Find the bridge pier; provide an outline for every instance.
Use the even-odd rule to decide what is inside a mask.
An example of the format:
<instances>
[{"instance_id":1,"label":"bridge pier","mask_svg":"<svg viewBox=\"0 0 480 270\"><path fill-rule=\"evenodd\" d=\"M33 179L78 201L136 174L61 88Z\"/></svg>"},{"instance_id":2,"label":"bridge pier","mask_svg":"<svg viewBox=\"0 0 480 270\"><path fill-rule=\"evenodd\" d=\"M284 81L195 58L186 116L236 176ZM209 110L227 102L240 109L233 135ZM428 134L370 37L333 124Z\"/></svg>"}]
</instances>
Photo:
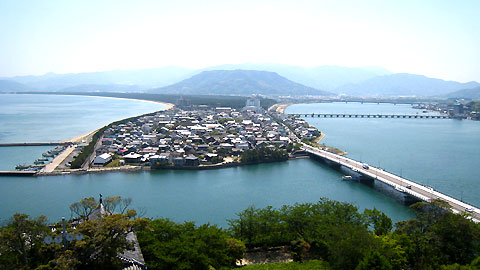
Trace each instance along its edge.
<instances>
[{"instance_id":1,"label":"bridge pier","mask_svg":"<svg viewBox=\"0 0 480 270\"><path fill-rule=\"evenodd\" d=\"M329 160L313 154L309 153L309 157L314 160L318 161L332 168L339 170L342 166L339 164L335 162L333 162Z\"/></svg>"},{"instance_id":2,"label":"bridge pier","mask_svg":"<svg viewBox=\"0 0 480 270\"><path fill-rule=\"evenodd\" d=\"M360 182L367 185L371 187L373 187L375 182L375 179L364 175L362 173L359 179Z\"/></svg>"}]
</instances>

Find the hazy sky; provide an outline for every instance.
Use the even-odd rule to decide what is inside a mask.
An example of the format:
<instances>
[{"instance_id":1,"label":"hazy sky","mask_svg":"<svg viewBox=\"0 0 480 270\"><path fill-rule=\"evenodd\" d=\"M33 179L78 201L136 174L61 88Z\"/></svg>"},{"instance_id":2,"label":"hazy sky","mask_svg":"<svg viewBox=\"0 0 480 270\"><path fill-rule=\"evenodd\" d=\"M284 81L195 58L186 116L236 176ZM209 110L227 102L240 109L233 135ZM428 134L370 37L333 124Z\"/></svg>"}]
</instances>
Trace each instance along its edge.
<instances>
[{"instance_id":1,"label":"hazy sky","mask_svg":"<svg viewBox=\"0 0 480 270\"><path fill-rule=\"evenodd\" d=\"M444 0L400 0L396 1L378 0L345 1L333 0L326 1L316 0L269 1L251 0L232 1L222 0L216 1L202 0L108 1L66 0L48 1L0 0L0 76L8 76L32 74L37 75L49 72L61 73L161 67L172 65L196 68L222 64L253 63L276 63L306 66L332 65L349 66L382 66L394 72L415 73L448 80L469 81L473 80L480 81L480 1Z\"/></svg>"}]
</instances>

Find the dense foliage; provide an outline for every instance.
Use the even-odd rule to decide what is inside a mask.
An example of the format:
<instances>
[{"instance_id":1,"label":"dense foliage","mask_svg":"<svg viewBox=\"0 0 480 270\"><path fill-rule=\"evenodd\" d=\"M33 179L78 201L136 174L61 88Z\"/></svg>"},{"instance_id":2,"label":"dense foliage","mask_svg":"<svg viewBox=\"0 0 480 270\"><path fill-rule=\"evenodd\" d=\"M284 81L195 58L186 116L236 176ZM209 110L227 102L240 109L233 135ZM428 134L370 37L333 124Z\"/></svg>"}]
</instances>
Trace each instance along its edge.
<instances>
[{"instance_id":1,"label":"dense foliage","mask_svg":"<svg viewBox=\"0 0 480 270\"><path fill-rule=\"evenodd\" d=\"M277 149L272 149L265 147L260 147L262 148L246 150L241 154L241 162L244 163L258 163L265 162L280 161L284 161L288 160L288 155L286 151L285 150Z\"/></svg>"},{"instance_id":2,"label":"dense foliage","mask_svg":"<svg viewBox=\"0 0 480 270\"><path fill-rule=\"evenodd\" d=\"M480 229L479 225L444 208L443 202L421 203L413 205L417 214L417 219L397 223L397 229L392 233L392 222L385 214L375 209L365 210L362 215L354 205L323 199L315 204L307 203L275 209L271 207L260 209L251 207L238 214L238 218L229 221L232 234L235 238L242 240L248 247L290 245L293 251L303 253L298 259L308 258L323 259L329 262L333 269L392 269L437 269L457 263L466 267L480 254ZM299 243L309 248L294 250Z\"/></svg>"},{"instance_id":3,"label":"dense foliage","mask_svg":"<svg viewBox=\"0 0 480 270\"><path fill-rule=\"evenodd\" d=\"M95 145L103 133L105 129L105 127L95 132L95 133L92 138L92 140L81 152L76 158L72 161L71 166L72 169L76 169L81 168L87 159L93 152L95 148Z\"/></svg>"},{"instance_id":4,"label":"dense foliage","mask_svg":"<svg viewBox=\"0 0 480 270\"><path fill-rule=\"evenodd\" d=\"M466 111L469 112L480 112L480 101L472 101L468 103L467 103L465 107L466 107ZM480 87L479 88L480 90Z\"/></svg>"},{"instance_id":5,"label":"dense foliage","mask_svg":"<svg viewBox=\"0 0 480 270\"><path fill-rule=\"evenodd\" d=\"M139 231L137 234L142 250L145 259L148 263L148 269L155 269L229 269L235 266L236 260L241 259L245 250L245 246L241 241L231 238L226 231L218 227L207 224L196 227L193 222L187 222L182 224L178 224L166 219L157 219L150 223L147 230Z\"/></svg>"},{"instance_id":6,"label":"dense foliage","mask_svg":"<svg viewBox=\"0 0 480 270\"><path fill-rule=\"evenodd\" d=\"M259 264L249 265L240 269L244 270L309 270L313 269L320 270L329 270L330 268L326 262L317 260L312 260L307 262L299 263L300 262L282 263Z\"/></svg>"},{"instance_id":7,"label":"dense foliage","mask_svg":"<svg viewBox=\"0 0 480 270\"><path fill-rule=\"evenodd\" d=\"M61 231L61 223L55 224L56 231L52 232L46 224L46 220L42 217L35 219L30 219L27 215L15 214L12 220L5 226L0 229L0 269L119 269L123 266L116 253L131 248L131 244L127 242L126 237L128 233L145 225L145 219L138 219L132 220L130 215L115 214L96 220L89 220L76 225L76 230L72 231L72 225L68 221L67 232L84 234L83 240L68 243L64 250L61 244L45 244L43 241L46 236L59 236Z\"/></svg>"},{"instance_id":8,"label":"dense foliage","mask_svg":"<svg viewBox=\"0 0 480 270\"><path fill-rule=\"evenodd\" d=\"M191 222L179 224L166 219L151 220L143 218L136 218L136 211L127 209L132 200L116 197L103 199L105 209L126 214L113 214L98 218L89 218L98 208L98 203L92 198L86 198L71 206L72 214L77 218L74 231L72 221L67 221L67 232L83 233L84 239L68 243L63 249L61 244L46 244L42 241L47 234L54 237L60 235L61 223L53 224L58 229L53 233L47 225L45 216L33 219L23 214L15 214L9 222L0 228L0 269L120 269L123 265L116 255L133 247L126 239L126 234L136 232L148 269L233 269L237 260L243 258L246 248L288 246L294 260L306 264L272 264L270 269L308 269L309 265L323 269L461 269L465 270L480 269L480 226L462 215L452 213L444 202L419 203L412 205L418 218L397 223L394 232L391 219L380 211L366 209L362 214L351 204L322 199L317 203L302 203L276 209L272 207L260 208L250 207L238 214L237 218L229 220L230 228L226 230L210 224L197 226ZM244 269L265 269L260 266L251 266Z\"/></svg>"}]
</instances>

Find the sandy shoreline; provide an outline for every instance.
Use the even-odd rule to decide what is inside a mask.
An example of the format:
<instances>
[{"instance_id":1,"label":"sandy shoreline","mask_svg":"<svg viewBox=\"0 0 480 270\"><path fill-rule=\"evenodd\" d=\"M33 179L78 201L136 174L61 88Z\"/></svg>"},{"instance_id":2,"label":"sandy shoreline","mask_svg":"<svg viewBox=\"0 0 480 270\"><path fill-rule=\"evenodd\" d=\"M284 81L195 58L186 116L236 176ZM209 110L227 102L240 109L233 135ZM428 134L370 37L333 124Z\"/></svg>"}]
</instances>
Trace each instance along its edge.
<instances>
[{"instance_id":1,"label":"sandy shoreline","mask_svg":"<svg viewBox=\"0 0 480 270\"><path fill-rule=\"evenodd\" d=\"M82 140L90 135L94 134L98 129L93 131L92 131L88 133L78 136L75 137L65 141L63 142L69 142L78 143L82 142Z\"/></svg>"},{"instance_id":2,"label":"sandy shoreline","mask_svg":"<svg viewBox=\"0 0 480 270\"><path fill-rule=\"evenodd\" d=\"M283 113L281 114L285 113L286 108L291 105L294 105L291 103L287 103L289 104L279 104L276 109L276 111L279 113Z\"/></svg>"},{"instance_id":3,"label":"sandy shoreline","mask_svg":"<svg viewBox=\"0 0 480 270\"><path fill-rule=\"evenodd\" d=\"M169 110L175 107L175 105L174 104L165 102L148 100L142 99L138 99L114 97L97 96L85 95L76 95L74 96L79 96L99 98L109 98L116 99L131 100L149 102L165 105L167 107L163 110L165 111ZM90 132L82 135L77 136L68 140L63 141L65 142L71 142L78 143L82 142L83 139L95 133L98 129L95 130ZM69 95L63 95L66 96L71 96Z\"/></svg>"},{"instance_id":4,"label":"sandy shoreline","mask_svg":"<svg viewBox=\"0 0 480 270\"><path fill-rule=\"evenodd\" d=\"M70 155L75 149L75 147L71 146L66 149L58 156L45 166L41 173L46 174L55 174L54 171L58 165ZM88 133L77 136L72 138L68 140L62 141L65 143L79 143L86 142L87 138L92 136L100 129L96 129ZM139 99L123 98L119 98L117 99L132 100L148 102L153 102L153 103L165 105L167 107L163 111L172 109L175 105L171 103L156 101ZM88 95L78 95L81 96L89 97L112 98L117 98L115 97L90 96Z\"/></svg>"}]
</instances>

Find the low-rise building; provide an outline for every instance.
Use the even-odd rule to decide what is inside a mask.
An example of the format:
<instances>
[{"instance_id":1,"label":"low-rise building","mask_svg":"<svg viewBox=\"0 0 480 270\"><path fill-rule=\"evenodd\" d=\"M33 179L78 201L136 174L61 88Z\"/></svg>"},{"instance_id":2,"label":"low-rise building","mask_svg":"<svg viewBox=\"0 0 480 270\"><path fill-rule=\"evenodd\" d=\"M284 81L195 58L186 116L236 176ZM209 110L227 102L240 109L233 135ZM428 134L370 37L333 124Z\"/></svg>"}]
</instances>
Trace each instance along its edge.
<instances>
[{"instance_id":1,"label":"low-rise building","mask_svg":"<svg viewBox=\"0 0 480 270\"><path fill-rule=\"evenodd\" d=\"M93 162L94 165L105 165L112 161L112 155L108 154L109 153L105 153L98 156L96 156Z\"/></svg>"}]
</instances>

